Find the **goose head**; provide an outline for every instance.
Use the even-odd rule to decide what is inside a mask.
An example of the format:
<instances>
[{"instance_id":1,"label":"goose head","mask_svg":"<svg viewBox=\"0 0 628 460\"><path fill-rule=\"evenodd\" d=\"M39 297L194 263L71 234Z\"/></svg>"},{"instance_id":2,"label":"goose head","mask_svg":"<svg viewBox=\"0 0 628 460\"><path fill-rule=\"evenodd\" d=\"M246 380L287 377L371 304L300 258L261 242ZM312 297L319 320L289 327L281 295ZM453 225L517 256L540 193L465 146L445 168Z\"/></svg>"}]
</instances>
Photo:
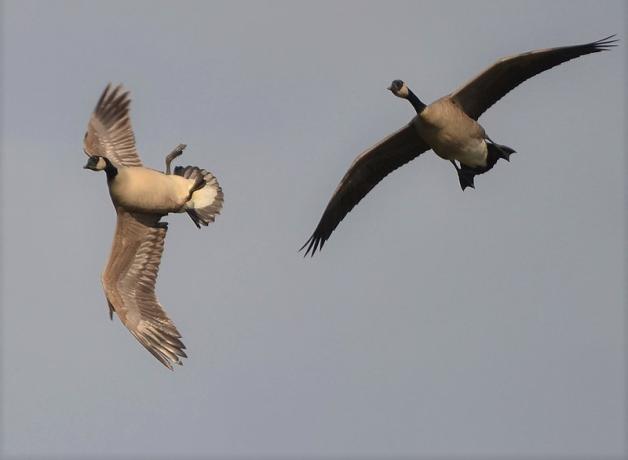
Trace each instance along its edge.
<instances>
[{"instance_id":1,"label":"goose head","mask_svg":"<svg viewBox=\"0 0 628 460\"><path fill-rule=\"evenodd\" d=\"M392 93L398 97L408 100L416 110L417 114L421 114L424 110L426 106L408 87L404 81L400 80L394 80L388 88Z\"/></svg>"},{"instance_id":2,"label":"goose head","mask_svg":"<svg viewBox=\"0 0 628 460\"><path fill-rule=\"evenodd\" d=\"M401 98L408 99L410 92L409 88L407 87L406 83L401 80L394 80L388 88L394 95Z\"/></svg>"},{"instance_id":3,"label":"goose head","mask_svg":"<svg viewBox=\"0 0 628 460\"><path fill-rule=\"evenodd\" d=\"M112 164L110 160L103 156L96 155L90 156L83 169L89 169L95 171L105 171L108 179L112 179L116 176L118 171L116 167Z\"/></svg>"},{"instance_id":4,"label":"goose head","mask_svg":"<svg viewBox=\"0 0 628 460\"><path fill-rule=\"evenodd\" d=\"M109 160L102 156L94 155L95 156L90 156L87 162L84 167L84 169L89 169L95 171L101 171L106 169L109 164L111 164Z\"/></svg>"}]
</instances>

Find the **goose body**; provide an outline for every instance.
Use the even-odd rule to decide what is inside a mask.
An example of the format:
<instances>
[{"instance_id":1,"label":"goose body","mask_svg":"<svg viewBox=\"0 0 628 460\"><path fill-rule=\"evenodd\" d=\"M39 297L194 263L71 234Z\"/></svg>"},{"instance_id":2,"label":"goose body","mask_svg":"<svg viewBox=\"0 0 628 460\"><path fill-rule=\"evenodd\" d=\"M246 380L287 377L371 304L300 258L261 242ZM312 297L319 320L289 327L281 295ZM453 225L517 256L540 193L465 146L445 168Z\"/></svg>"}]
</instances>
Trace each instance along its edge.
<instances>
[{"instance_id":1,"label":"goose body","mask_svg":"<svg viewBox=\"0 0 628 460\"><path fill-rule=\"evenodd\" d=\"M578 45L537 50L502 58L455 91L426 106L401 80L394 80L389 88L396 96L408 100L416 111L416 116L405 126L393 133L359 155L353 162L339 183L314 231L300 250L307 248L304 255L313 254L320 250L341 221L384 177L428 150L432 150L440 157L451 162L456 170L461 188L474 187L474 176L490 171L499 159L508 160L514 150L507 146L494 143L477 120L489 108L506 94L524 81L544 71L577 57L607 50L615 46L614 35L594 42Z\"/></svg>"},{"instance_id":2,"label":"goose body","mask_svg":"<svg viewBox=\"0 0 628 460\"><path fill-rule=\"evenodd\" d=\"M167 175L159 171L142 167L120 167L116 176L108 182L110 194L113 202L116 206L120 206L128 210L144 213L154 213L163 214L183 212L190 197L190 191L194 185L194 181L177 175Z\"/></svg>"},{"instance_id":3,"label":"goose body","mask_svg":"<svg viewBox=\"0 0 628 460\"><path fill-rule=\"evenodd\" d=\"M102 282L112 319L114 311L136 339L165 366L173 370L173 364L182 364L181 358L187 357L181 335L157 299L154 291L168 226L161 218L170 213L187 212L198 228L213 221L222 208L223 193L215 177L209 172L194 166L177 167L170 173L170 162L182 153L186 145L180 144L166 159L166 173L144 167L135 148L135 141L128 112L130 100L120 86L113 89L108 85L102 94L90 119L84 141L84 151L89 157L85 168L106 173L110 195L117 214L117 222L110 256L102 276Z\"/></svg>"},{"instance_id":4,"label":"goose body","mask_svg":"<svg viewBox=\"0 0 628 460\"><path fill-rule=\"evenodd\" d=\"M484 130L480 124L466 115L450 97L444 97L427 106L413 121L417 133L439 157L448 160L455 160L472 167L481 167L486 166L487 154L486 135Z\"/></svg>"}]
</instances>

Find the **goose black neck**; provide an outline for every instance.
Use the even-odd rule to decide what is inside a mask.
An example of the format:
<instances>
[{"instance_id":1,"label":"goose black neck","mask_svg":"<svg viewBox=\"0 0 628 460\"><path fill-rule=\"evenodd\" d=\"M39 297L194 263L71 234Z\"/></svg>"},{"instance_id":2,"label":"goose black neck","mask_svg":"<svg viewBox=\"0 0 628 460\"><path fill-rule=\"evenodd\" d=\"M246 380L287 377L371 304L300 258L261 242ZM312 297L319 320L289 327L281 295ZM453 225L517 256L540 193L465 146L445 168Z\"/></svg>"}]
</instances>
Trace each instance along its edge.
<instances>
[{"instance_id":1,"label":"goose black neck","mask_svg":"<svg viewBox=\"0 0 628 460\"><path fill-rule=\"evenodd\" d=\"M408 99L417 112L417 114L419 114L425 109L426 105L421 101L419 99L412 91L408 89Z\"/></svg>"},{"instance_id":2,"label":"goose black neck","mask_svg":"<svg viewBox=\"0 0 628 460\"><path fill-rule=\"evenodd\" d=\"M105 159L106 163L105 171L107 178L107 180L110 181L114 179L118 173L117 169L110 161L106 160Z\"/></svg>"}]
</instances>

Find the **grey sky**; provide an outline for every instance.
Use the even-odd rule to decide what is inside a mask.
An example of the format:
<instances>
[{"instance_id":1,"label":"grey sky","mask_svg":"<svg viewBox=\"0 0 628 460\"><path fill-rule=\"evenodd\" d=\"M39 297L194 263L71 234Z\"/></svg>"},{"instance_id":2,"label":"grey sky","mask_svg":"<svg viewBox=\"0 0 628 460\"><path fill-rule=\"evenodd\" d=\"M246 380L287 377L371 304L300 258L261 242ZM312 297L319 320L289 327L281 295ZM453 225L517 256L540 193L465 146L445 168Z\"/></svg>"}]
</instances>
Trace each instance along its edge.
<instances>
[{"instance_id":1,"label":"grey sky","mask_svg":"<svg viewBox=\"0 0 628 460\"><path fill-rule=\"evenodd\" d=\"M624 272L625 236L625 9L622 1L456 2L8 2L2 4L2 453L11 456L85 457L274 455L343 456L539 456L623 457L626 453ZM91 109L108 81L125 83L133 98L131 113L140 155L146 165L162 169L164 156L180 141L189 145L180 161L214 171L225 192L225 210L213 225L199 232L185 215L168 216L170 226L157 289L161 301L183 335L191 357L172 374L147 353L116 319L110 323L99 279L109 252L115 219L103 175L83 170L82 138ZM572 61L532 79L504 98L480 119L491 138L520 152L476 180L476 189L461 193L453 167L429 152L387 178L351 212L316 258L305 260L296 252L313 230L334 188L356 155L413 117L413 107L385 91L391 80L401 77L426 102L446 94L500 57L539 48L588 42L618 32L620 48Z\"/></svg>"}]
</instances>

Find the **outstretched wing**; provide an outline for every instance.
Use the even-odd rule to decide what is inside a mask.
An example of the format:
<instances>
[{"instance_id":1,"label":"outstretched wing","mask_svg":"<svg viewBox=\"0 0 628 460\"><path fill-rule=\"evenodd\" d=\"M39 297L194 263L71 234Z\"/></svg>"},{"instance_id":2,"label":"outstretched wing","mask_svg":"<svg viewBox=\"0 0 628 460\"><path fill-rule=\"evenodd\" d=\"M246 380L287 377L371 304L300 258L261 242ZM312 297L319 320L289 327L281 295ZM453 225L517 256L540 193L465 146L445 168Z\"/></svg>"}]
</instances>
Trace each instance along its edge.
<instances>
[{"instance_id":1,"label":"outstretched wing","mask_svg":"<svg viewBox=\"0 0 628 460\"><path fill-rule=\"evenodd\" d=\"M118 208L116 229L110 257L102 277L103 287L111 310L116 312L124 324L140 343L168 368L173 369L173 364L182 364L180 357L186 357L184 344L179 340L181 336L175 326L165 313L155 294L155 287L167 229L167 223L159 222L160 216L134 213Z\"/></svg>"},{"instance_id":2,"label":"outstretched wing","mask_svg":"<svg viewBox=\"0 0 628 460\"><path fill-rule=\"evenodd\" d=\"M132 128L129 115L129 94L119 85L112 90L110 83L105 89L100 98L89 121L84 140L84 151L89 156L97 155L106 157L116 165L127 166L143 166L136 150L134 134Z\"/></svg>"},{"instance_id":3,"label":"outstretched wing","mask_svg":"<svg viewBox=\"0 0 628 460\"><path fill-rule=\"evenodd\" d=\"M600 52L612 48L618 40L614 39L615 34L594 42L580 45L560 47L532 51L517 55L506 57L501 59L451 94L450 97L454 99L461 105L468 116L476 120L490 107L510 91L526 80L542 72L567 61L583 55Z\"/></svg>"},{"instance_id":4,"label":"outstretched wing","mask_svg":"<svg viewBox=\"0 0 628 460\"><path fill-rule=\"evenodd\" d=\"M422 140L412 122L383 140L357 157L345 174L329 202L313 234L301 249L307 248L305 255L311 254L313 256L317 249L320 250L333 231L343 219L377 183L390 173L429 149L428 145Z\"/></svg>"}]
</instances>

